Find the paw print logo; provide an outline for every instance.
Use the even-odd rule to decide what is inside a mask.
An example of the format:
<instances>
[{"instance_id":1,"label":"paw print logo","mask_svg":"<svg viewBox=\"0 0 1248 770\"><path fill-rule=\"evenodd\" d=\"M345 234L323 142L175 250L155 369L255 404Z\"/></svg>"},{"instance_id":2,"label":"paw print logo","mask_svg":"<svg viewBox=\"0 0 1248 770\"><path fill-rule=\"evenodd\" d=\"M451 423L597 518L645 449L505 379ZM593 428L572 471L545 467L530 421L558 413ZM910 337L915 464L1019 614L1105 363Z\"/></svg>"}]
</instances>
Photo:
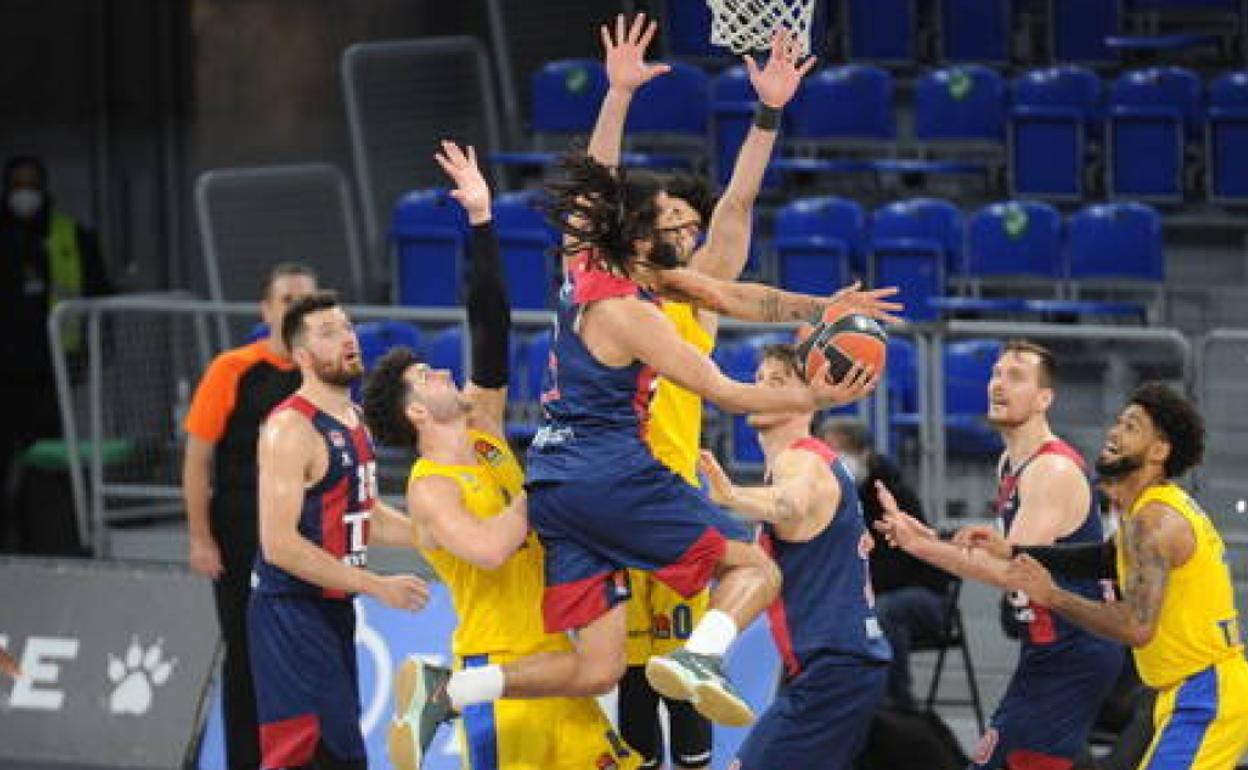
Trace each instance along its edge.
<instances>
[{"instance_id":1,"label":"paw print logo","mask_svg":"<svg viewBox=\"0 0 1248 770\"><path fill-rule=\"evenodd\" d=\"M164 658L163 640L158 640L144 649L136 636L131 642L123 659L109 654L108 677L113 686L108 702L109 711L113 714L129 714L139 716L147 713L151 707L155 688L162 686L169 680L177 660Z\"/></svg>"}]
</instances>

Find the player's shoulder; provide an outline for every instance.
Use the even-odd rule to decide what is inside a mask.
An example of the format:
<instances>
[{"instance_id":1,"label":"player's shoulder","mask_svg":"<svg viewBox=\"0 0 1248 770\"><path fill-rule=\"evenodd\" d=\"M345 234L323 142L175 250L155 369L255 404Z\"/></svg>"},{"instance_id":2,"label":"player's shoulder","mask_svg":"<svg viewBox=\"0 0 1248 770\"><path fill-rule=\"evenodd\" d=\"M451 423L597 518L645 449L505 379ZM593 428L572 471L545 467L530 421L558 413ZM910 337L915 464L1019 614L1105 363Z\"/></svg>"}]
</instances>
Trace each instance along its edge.
<instances>
[{"instance_id":1,"label":"player's shoulder","mask_svg":"<svg viewBox=\"0 0 1248 770\"><path fill-rule=\"evenodd\" d=\"M1046 451L1033 459L1023 473L1023 483L1032 486L1039 484L1068 484L1083 485L1087 483L1083 462L1073 451L1068 451Z\"/></svg>"}]
</instances>

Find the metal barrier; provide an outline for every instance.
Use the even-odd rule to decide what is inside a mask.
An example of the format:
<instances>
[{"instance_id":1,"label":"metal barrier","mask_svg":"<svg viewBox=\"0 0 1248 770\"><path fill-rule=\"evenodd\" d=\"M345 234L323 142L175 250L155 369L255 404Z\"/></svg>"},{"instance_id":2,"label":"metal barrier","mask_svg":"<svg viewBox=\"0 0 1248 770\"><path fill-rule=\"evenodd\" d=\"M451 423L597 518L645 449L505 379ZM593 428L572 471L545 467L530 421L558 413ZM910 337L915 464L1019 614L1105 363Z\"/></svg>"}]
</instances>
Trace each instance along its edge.
<instances>
[{"instance_id":1,"label":"metal barrier","mask_svg":"<svg viewBox=\"0 0 1248 770\"><path fill-rule=\"evenodd\" d=\"M1244 474L1248 465L1248 364L1248 330L1217 329L1204 336L1197 345L1197 396L1207 427L1205 459L1197 474L1197 490L1202 504L1218 526L1228 544L1241 551L1248 550L1248 477ZM1238 578L1248 580L1248 560L1232 560Z\"/></svg>"}]
</instances>

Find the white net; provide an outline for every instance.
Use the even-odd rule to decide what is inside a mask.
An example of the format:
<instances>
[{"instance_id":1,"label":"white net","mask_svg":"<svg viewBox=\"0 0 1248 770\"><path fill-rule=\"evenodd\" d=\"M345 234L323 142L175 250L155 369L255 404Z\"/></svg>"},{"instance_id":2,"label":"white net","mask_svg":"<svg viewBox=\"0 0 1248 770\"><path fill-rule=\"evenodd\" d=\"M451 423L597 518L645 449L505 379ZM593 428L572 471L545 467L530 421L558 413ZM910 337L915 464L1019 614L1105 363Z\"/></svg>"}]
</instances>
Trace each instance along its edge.
<instances>
[{"instance_id":1,"label":"white net","mask_svg":"<svg viewBox=\"0 0 1248 770\"><path fill-rule=\"evenodd\" d=\"M712 12L712 44L729 47L736 54L770 48L776 28L783 27L794 33L804 55L811 52L811 24L816 0L706 0Z\"/></svg>"}]
</instances>

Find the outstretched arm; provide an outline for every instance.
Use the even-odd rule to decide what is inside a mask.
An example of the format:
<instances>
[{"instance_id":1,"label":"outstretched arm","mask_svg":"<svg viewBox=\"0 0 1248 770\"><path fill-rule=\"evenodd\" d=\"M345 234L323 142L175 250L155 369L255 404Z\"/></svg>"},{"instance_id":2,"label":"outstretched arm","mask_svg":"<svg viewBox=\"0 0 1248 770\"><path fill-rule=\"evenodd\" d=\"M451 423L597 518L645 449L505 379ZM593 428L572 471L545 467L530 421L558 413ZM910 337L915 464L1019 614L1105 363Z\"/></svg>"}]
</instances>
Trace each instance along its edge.
<instances>
[{"instance_id":1,"label":"outstretched arm","mask_svg":"<svg viewBox=\"0 0 1248 770\"><path fill-rule=\"evenodd\" d=\"M811 321L832 304L841 303L854 312L862 313L889 323L899 323L900 319L892 314L901 310L901 305L888 299L898 293L896 287L862 291L856 283L839 291L830 298L789 292L762 284L719 280L688 269L680 268L653 272L655 289L665 298L692 304L701 309L742 320L773 323Z\"/></svg>"},{"instance_id":2,"label":"outstretched arm","mask_svg":"<svg viewBox=\"0 0 1248 770\"><path fill-rule=\"evenodd\" d=\"M626 118L633 95L637 89L652 79L669 71L670 67L664 64L647 64L644 59L646 50L657 31L657 22L647 21L645 13L638 13L629 26L623 13L616 17L614 35L605 24L600 27L600 35L604 49L604 63L608 80L608 89L589 141L588 154L598 162L612 168L618 168Z\"/></svg>"},{"instance_id":3,"label":"outstretched arm","mask_svg":"<svg viewBox=\"0 0 1248 770\"><path fill-rule=\"evenodd\" d=\"M466 152L453 142L444 139L441 150L434 158L457 186L449 193L466 211L471 227L469 280L466 300L473 369L464 391L474 407L470 417L471 427L503 437L509 368L508 348L511 324L509 298L504 267L500 258L498 242L492 224L491 197L490 189L479 169L474 148L469 145Z\"/></svg>"}]
</instances>

